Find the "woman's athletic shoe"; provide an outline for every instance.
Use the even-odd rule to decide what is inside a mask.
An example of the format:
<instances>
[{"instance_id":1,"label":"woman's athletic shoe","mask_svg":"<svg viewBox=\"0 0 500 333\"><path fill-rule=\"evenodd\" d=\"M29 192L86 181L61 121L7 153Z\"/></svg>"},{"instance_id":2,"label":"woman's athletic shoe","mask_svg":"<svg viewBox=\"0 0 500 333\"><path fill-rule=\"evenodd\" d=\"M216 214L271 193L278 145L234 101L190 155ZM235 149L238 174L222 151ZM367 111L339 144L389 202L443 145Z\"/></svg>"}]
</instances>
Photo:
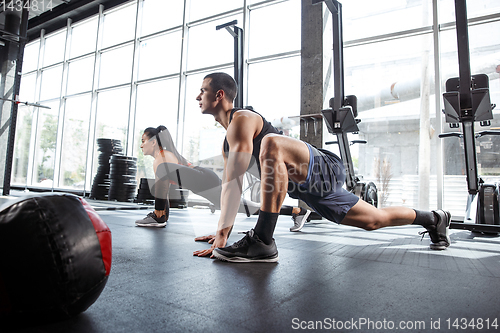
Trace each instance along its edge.
<instances>
[{"instance_id":1,"label":"woman's athletic shoe","mask_svg":"<svg viewBox=\"0 0 500 333\"><path fill-rule=\"evenodd\" d=\"M279 258L277 248L274 239L270 245L263 243L255 233L253 229L245 233L245 237L232 245L227 247L214 249L212 254L219 260L231 262L277 262Z\"/></svg>"},{"instance_id":2,"label":"woman's athletic shoe","mask_svg":"<svg viewBox=\"0 0 500 333\"><path fill-rule=\"evenodd\" d=\"M158 218L154 212L151 212L143 219L135 221L136 226L147 227L165 227L167 223L165 215L161 216L163 217Z\"/></svg>"},{"instance_id":3,"label":"woman's athletic shoe","mask_svg":"<svg viewBox=\"0 0 500 333\"><path fill-rule=\"evenodd\" d=\"M301 230L308 218L311 213L311 211L307 209L304 215L297 214L293 214L292 212L292 219L294 223L294 226L290 228L290 231L293 232L297 232Z\"/></svg>"}]
</instances>

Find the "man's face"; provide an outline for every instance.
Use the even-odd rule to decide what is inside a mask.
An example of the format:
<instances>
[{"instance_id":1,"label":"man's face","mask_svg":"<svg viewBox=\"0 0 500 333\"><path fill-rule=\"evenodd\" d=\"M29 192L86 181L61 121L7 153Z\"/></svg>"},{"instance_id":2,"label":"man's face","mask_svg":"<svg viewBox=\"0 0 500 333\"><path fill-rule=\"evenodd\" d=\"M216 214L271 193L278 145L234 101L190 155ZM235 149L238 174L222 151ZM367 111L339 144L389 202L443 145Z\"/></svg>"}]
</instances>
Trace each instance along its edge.
<instances>
[{"instance_id":1,"label":"man's face","mask_svg":"<svg viewBox=\"0 0 500 333\"><path fill-rule=\"evenodd\" d=\"M217 100L216 93L210 85L211 79L212 78L208 78L203 80L202 85L200 89L200 94L195 99L199 102L200 109L203 114L210 114L217 104Z\"/></svg>"}]
</instances>

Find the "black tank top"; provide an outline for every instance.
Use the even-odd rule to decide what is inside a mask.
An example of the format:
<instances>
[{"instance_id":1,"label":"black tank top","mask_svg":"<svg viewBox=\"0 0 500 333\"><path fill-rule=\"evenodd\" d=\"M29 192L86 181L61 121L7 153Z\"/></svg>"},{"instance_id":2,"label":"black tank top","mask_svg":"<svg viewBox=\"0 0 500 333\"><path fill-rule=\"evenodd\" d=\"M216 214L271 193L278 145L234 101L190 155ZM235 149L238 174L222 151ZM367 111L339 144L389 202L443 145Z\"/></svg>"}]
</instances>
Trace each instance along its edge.
<instances>
[{"instance_id":1,"label":"black tank top","mask_svg":"<svg viewBox=\"0 0 500 333\"><path fill-rule=\"evenodd\" d=\"M277 134L282 134L282 132L277 130L276 128L261 115L255 111L251 109L233 108L230 115L229 123L231 123L233 116L236 111L242 110L246 110L251 111L259 115L263 120L263 126L261 131L253 140L253 147L252 158L247 171L248 171L255 176L260 178L261 169L259 157L260 153L262 139L268 134L272 133ZM229 146L226 135L224 142L224 153L227 158L229 151ZM255 173L254 162L257 166L258 174Z\"/></svg>"}]
</instances>

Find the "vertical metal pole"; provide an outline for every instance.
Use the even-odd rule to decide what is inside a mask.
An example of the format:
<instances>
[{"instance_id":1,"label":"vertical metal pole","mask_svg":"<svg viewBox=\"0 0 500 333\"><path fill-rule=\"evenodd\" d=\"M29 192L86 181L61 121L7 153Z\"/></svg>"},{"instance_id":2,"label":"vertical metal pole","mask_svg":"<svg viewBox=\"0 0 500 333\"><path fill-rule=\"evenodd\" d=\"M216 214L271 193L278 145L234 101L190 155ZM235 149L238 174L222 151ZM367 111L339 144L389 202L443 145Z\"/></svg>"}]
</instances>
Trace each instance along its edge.
<instances>
[{"instance_id":1,"label":"vertical metal pole","mask_svg":"<svg viewBox=\"0 0 500 333\"><path fill-rule=\"evenodd\" d=\"M184 154L184 135L186 128L186 93L187 73L186 75L187 67L187 54L189 35L188 19L190 4L190 0L185 0L184 2L182 28L182 37L180 53L179 76L179 87L178 102L177 117L175 141L176 147L181 148L179 153Z\"/></svg>"},{"instance_id":2,"label":"vertical metal pole","mask_svg":"<svg viewBox=\"0 0 500 333\"><path fill-rule=\"evenodd\" d=\"M142 2L138 1L136 7L135 27L134 32L133 54L132 65L132 70L130 82L129 107L128 121L127 128L127 138L126 155L132 156L134 152L135 127L136 113L137 84L136 81L138 77L138 63L140 42L138 38L138 33L140 21L142 18Z\"/></svg>"},{"instance_id":3,"label":"vertical metal pole","mask_svg":"<svg viewBox=\"0 0 500 333\"><path fill-rule=\"evenodd\" d=\"M335 0L325 1L325 2L332 14L333 28L333 49L334 77L334 105L332 106L334 111L339 111L343 105L345 96L344 97L343 66L343 50L342 23L341 4Z\"/></svg>"},{"instance_id":4,"label":"vertical metal pole","mask_svg":"<svg viewBox=\"0 0 500 333\"><path fill-rule=\"evenodd\" d=\"M432 0L433 10L433 32L434 54L434 70L435 74L434 78L435 82L434 89L435 96L441 96L442 92L441 93L440 54L440 44L439 40L440 36L438 14L438 0ZM443 148L442 140L436 140L437 149L437 209L443 209L444 189ZM443 119L442 114L437 110L441 110L441 103L442 99L438 98L435 98L436 122L436 127L441 132L443 131L442 120Z\"/></svg>"},{"instance_id":5,"label":"vertical metal pole","mask_svg":"<svg viewBox=\"0 0 500 333\"><path fill-rule=\"evenodd\" d=\"M467 20L466 1L464 0L455 0L455 5L456 25L458 49L459 67L459 73L460 85L459 89L460 95L460 103L462 111L471 109L471 78L470 61Z\"/></svg>"},{"instance_id":6,"label":"vertical metal pole","mask_svg":"<svg viewBox=\"0 0 500 333\"><path fill-rule=\"evenodd\" d=\"M342 4L335 0L327 0L325 3L332 14L333 28L333 42L334 94L334 102L332 106L334 115L340 115L340 111L343 107L345 98L344 91L344 74L343 51L342 11ZM350 191L354 190L356 183L356 179L348 140L346 131L336 132L341 158L346 169L346 188ZM346 112L345 108L342 112Z\"/></svg>"},{"instance_id":7,"label":"vertical metal pole","mask_svg":"<svg viewBox=\"0 0 500 333\"><path fill-rule=\"evenodd\" d=\"M15 138L18 110L18 104L12 103L10 122L7 147L5 169L4 174L3 195L10 195L10 188L14 150ZM19 33L21 37L19 41L19 48L16 63L14 86L12 96L16 96L19 95L22 67L24 53L24 49L26 42L28 19L28 10L26 5L29 0L24 0Z\"/></svg>"},{"instance_id":8,"label":"vertical metal pole","mask_svg":"<svg viewBox=\"0 0 500 333\"><path fill-rule=\"evenodd\" d=\"M465 158L467 181L470 195L478 193L478 180L477 161L474 132L474 116L472 108L471 95L471 89L472 85L471 81L470 58L468 35L468 30L466 4L466 0L455 0L456 29L457 33L459 68L459 84L460 106L460 117L462 121L463 138L464 142Z\"/></svg>"},{"instance_id":9,"label":"vertical metal pole","mask_svg":"<svg viewBox=\"0 0 500 333\"><path fill-rule=\"evenodd\" d=\"M474 120L467 120L462 122L463 131L463 135L465 155L466 173L467 176L468 190L470 194L476 194L478 191L478 178L477 162L475 142L474 131Z\"/></svg>"},{"instance_id":10,"label":"vertical metal pole","mask_svg":"<svg viewBox=\"0 0 500 333\"><path fill-rule=\"evenodd\" d=\"M96 142L97 110L98 88L99 76L101 57L100 47L102 44L104 13L104 5L99 5L96 42L94 52L93 80L92 82L90 114L89 123L89 132L87 148L87 165L85 173L86 180L85 183L85 189L89 188L91 192L93 176L97 173L97 170L93 170L94 166L94 160L98 158L94 154Z\"/></svg>"},{"instance_id":11,"label":"vertical metal pole","mask_svg":"<svg viewBox=\"0 0 500 333\"><path fill-rule=\"evenodd\" d=\"M244 81L243 72L244 68L243 63L243 44L242 37L243 31L241 28L234 26L234 34L235 32L234 41L234 78L238 85L238 89L237 94L234 105L236 107L243 107L244 99L243 100L244 85Z\"/></svg>"},{"instance_id":12,"label":"vertical metal pole","mask_svg":"<svg viewBox=\"0 0 500 333\"><path fill-rule=\"evenodd\" d=\"M243 96L244 88L244 65L243 42L243 30L236 26L238 20L233 20L233 21L217 26L216 29L217 30L224 28L230 33L234 40L234 79L238 86L236 97L234 101L234 106L239 108L243 107L244 100ZM230 29L233 27L233 30Z\"/></svg>"},{"instance_id":13,"label":"vertical metal pole","mask_svg":"<svg viewBox=\"0 0 500 333\"><path fill-rule=\"evenodd\" d=\"M243 34L240 36L242 47L241 45L242 54L241 58L242 62L242 72L243 82L242 80L243 87L241 90L243 98L243 104L248 105L248 70L249 66L247 61L245 61L248 57L248 41ZM249 16L250 10L248 4L251 1L247 0L244 0L243 13L243 18L242 31L249 31Z\"/></svg>"},{"instance_id":14,"label":"vertical metal pole","mask_svg":"<svg viewBox=\"0 0 500 333\"><path fill-rule=\"evenodd\" d=\"M346 169L346 180L345 182L347 191L351 191L354 190L356 183L356 178L354 172L352 159L350 150L349 143L347 136L347 133L342 131L342 132L336 134L338 142L339 148L340 153L342 161Z\"/></svg>"},{"instance_id":15,"label":"vertical metal pole","mask_svg":"<svg viewBox=\"0 0 500 333\"><path fill-rule=\"evenodd\" d=\"M61 177L61 166L63 162L62 158L63 154L63 148L66 108L66 93L68 84L69 60L68 62L69 56L72 32L72 21L70 17L67 20L64 52L63 61L63 65L61 85L59 98L60 104L59 102L58 123L56 137L56 145L54 157L54 165L52 191L61 186L61 178L64 179L64 176Z\"/></svg>"}]
</instances>

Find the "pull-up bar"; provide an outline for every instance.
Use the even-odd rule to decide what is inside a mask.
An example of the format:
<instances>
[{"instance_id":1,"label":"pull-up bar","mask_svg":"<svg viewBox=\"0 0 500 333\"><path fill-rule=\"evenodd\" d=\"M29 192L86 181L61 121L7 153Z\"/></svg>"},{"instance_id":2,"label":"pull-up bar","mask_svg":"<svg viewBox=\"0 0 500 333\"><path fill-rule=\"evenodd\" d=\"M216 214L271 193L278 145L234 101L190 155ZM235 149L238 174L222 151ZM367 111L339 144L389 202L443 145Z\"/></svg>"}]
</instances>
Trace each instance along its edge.
<instances>
[{"instance_id":1,"label":"pull-up bar","mask_svg":"<svg viewBox=\"0 0 500 333\"><path fill-rule=\"evenodd\" d=\"M243 107L243 82L244 84L243 75L243 42L242 38L243 34L243 30L236 26L237 20L232 21L221 25L216 26L216 30L225 29L229 32L234 39L234 78L238 86L237 95L234 102L234 107Z\"/></svg>"}]
</instances>

